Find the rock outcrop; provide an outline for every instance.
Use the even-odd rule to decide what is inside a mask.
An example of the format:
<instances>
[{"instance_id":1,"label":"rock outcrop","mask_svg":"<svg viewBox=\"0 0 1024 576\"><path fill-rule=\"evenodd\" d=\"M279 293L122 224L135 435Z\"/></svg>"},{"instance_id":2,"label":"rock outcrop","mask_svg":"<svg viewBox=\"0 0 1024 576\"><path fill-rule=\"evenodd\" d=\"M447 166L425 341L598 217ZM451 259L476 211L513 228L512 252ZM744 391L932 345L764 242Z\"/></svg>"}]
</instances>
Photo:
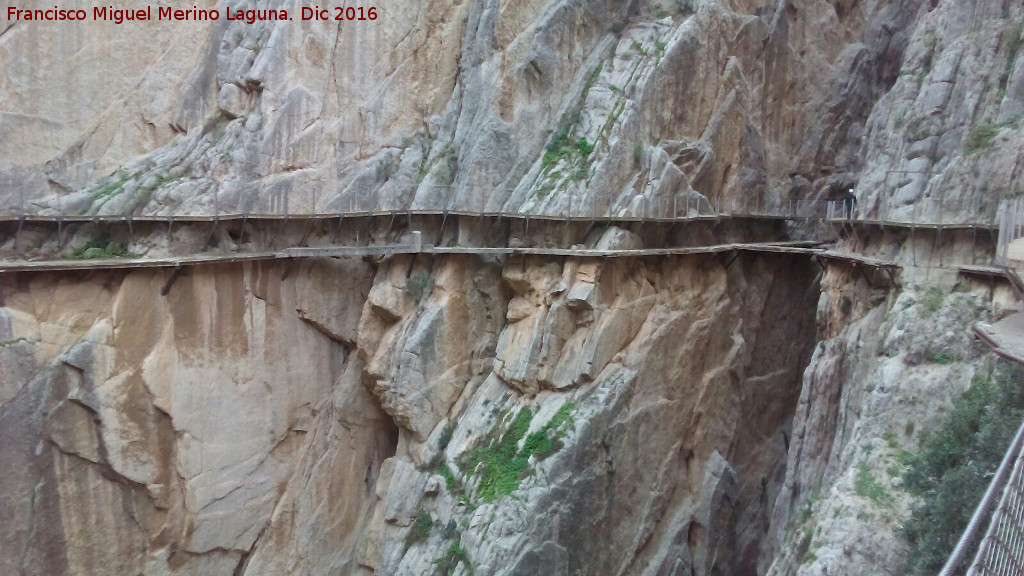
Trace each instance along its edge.
<instances>
[{"instance_id":1,"label":"rock outcrop","mask_svg":"<svg viewBox=\"0 0 1024 576\"><path fill-rule=\"evenodd\" d=\"M362 261L317 262L288 271L284 265L235 265L197 270L175 280L167 297L160 297L161 272L99 273L85 280L49 275L25 277L31 285L4 291L5 384L0 422L11 441L0 456L12 472L5 487L14 521L4 527L6 573L295 574L326 572L412 574L429 573L457 542L465 570L494 574L531 574L552 563L594 573L641 574L653 569L740 572L754 569L773 500L785 471L785 439L813 342L813 266L803 256L771 257L683 257L658 261L518 260L487 266L470 257L383 260L376 269ZM472 465L520 417L521 471L495 482L490 464ZM410 537L420 515L432 519L424 534ZM335 291L309 293L309 284L336 285ZM805 312L792 314L794 297Z\"/></svg>"},{"instance_id":2,"label":"rock outcrop","mask_svg":"<svg viewBox=\"0 0 1024 576\"><path fill-rule=\"evenodd\" d=\"M897 574L904 548L895 534L912 501L899 489L900 451L912 449L987 361L966 328L1000 312L1002 296L958 278L952 266L992 254L991 237L947 230L925 235L859 230L838 247L902 264L891 277L795 255L735 253L646 258L414 256L217 265L174 274L150 270L0 275L0 512L0 573L126 575L480 574ZM1024 112L1023 7L1004 0L692 0L473 2L380 5L376 22L191 22L126 25L4 22L0 33L0 210L40 213L174 215L452 209L555 214L677 215L814 201L854 188L861 213L911 222L994 222L1001 200L1020 195L1020 117ZM246 242L226 226L208 237L190 228L138 243L155 255L217 243L228 251ZM478 234L505 235L499 245L544 244L552 223L526 230L445 230L472 244ZM282 221L279 238L266 226L259 246L333 237L322 228ZM589 246L635 249L644 243L633 231L584 231ZM759 236L759 224L731 221L692 232L719 241ZM32 255L61 253L61 242L28 227ZM350 230L338 224L332 236L384 242L393 230ZM287 0L241 0L235 8L299 8ZM796 238L810 233L798 224L778 224Z\"/></svg>"},{"instance_id":3,"label":"rock outcrop","mask_svg":"<svg viewBox=\"0 0 1024 576\"><path fill-rule=\"evenodd\" d=\"M124 50L123 66L77 68L35 82L22 58L58 26L18 22L4 31L0 63L12 78L2 127L20 143L0 164L7 204L42 212L179 214L183 213L352 211L414 207L569 213L665 214L742 205L777 206L816 196L861 169L861 140L874 104L898 81L903 52L929 5L923 0L886 1L867 4L816 1L728 2L710 0L617 2L555 0L504 5L483 1L380 6L377 21L183 24L166 28L152 45L147 26L117 26L118 39L128 47L147 42L148 51ZM93 24L86 32L48 48L57 56L110 50L113 25ZM298 8L295 3L277 0L246 0L237 8ZM89 74L89 85L108 86L107 92L67 90L69 83ZM94 110L73 123L61 120L60 109ZM66 103L33 97L42 90L68 94ZM161 50L179 32L192 40ZM121 116L141 120L116 124Z\"/></svg>"}]
</instances>

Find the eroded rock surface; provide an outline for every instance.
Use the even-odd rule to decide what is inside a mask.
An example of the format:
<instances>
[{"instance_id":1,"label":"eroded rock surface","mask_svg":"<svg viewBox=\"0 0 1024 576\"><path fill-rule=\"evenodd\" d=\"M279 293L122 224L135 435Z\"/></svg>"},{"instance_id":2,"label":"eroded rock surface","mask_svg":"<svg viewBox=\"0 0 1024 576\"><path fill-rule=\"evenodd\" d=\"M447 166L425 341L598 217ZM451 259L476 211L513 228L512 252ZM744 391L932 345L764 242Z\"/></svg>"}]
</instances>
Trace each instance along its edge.
<instances>
[{"instance_id":1,"label":"eroded rock surface","mask_svg":"<svg viewBox=\"0 0 1024 576\"><path fill-rule=\"evenodd\" d=\"M863 170L863 135L869 135L868 158L900 150L878 140L879 119L893 113L872 109L896 83L885 104L911 89L899 72L917 65L921 48L902 58L913 34L919 38L935 19L926 0L862 3L797 0L728 2L720 0L617 2L554 0L505 4L483 1L380 5L377 21L180 24L151 39L146 26L116 27L119 45L148 48L120 50L116 67L80 67L37 80L23 57L45 45L44 62L76 54L113 52L112 26L93 24L85 33L47 44L58 26L23 22L8 26L0 44L0 66L9 71L0 128L12 135L0 166L7 204L42 212L180 214L184 213L349 211L405 208L667 215L743 206L779 207L826 193ZM970 15L979 21L1010 17L988 0ZM294 3L278 0L247 0L234 7L298 9ZM950 0L940 3L949 20L963 21L963 9ZM1002 116L1013 114L1016 89L1008 83ZM980 50L977 61L994 71L991 51ZM73 123L59 112L66 108L82 111ZM88 74L87 90L67 89ZM61 100L37 97L47 92L64 94Z\"/></svg>"},{"instance_id":2,"label":"eroded rock surface","mask_svg":"<svg viewBox=\"0 0 1024 576\"><path fill-rule=\"evenodd\" d=\"M0 455L12 472L3 489L14 521L3 528L5 572L25 574L300 574L320 572L414 574L430 573L458 541L476 574L530 574L551 563L589 572L639 574L656 569L735 572L753 569L769 517L760 502L773 500L783 474L787 430L813 340L813 265L803 256L743 257L726 267L726 258L682 257L655 261L511 260L502 266L456 255L432 260L398 257L372 265L356 260L314 262L290 269L285 265L236 265L195 269L178 278L164 298L162 272L22 276L4 292L5 382L0 422L11 441ZM467 464L520 412L538 436L516 448L530 451L514 486L491 491L489 471ZM434 521L418 541L408 536L423 513ZM794 297L807 300L801 314L791 314L785 302ZM338 287L313 297L306 288L310 282ZM552 441L550 449L529 448L544 438ZM561 413L558 428L544 427Z\"/></svg>"}]
</instances>

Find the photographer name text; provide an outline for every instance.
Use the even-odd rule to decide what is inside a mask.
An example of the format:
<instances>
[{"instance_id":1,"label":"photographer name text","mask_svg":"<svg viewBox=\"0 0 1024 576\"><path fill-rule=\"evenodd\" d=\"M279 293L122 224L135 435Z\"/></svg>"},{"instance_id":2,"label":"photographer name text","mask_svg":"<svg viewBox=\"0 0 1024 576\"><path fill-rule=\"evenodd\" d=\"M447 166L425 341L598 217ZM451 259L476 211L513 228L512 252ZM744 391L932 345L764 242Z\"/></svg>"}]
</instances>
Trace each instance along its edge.
<instances>
[{"instance_id":1,"label":"photographer name text","mask_svg":"<svg viewBox=\"0 0 1024 576\"><path fill-rule=\"evenodd\" d=\"M312 7L301 7L297 12L291 13L283 9L246 10L226 8L222 10L193 7L186 9L147 6L134 9L126 9L110 7L94 7L90 10L80 9L65 9L58 6L48 9L21 9L16 6L8 6L7 11L7 21L69 22L90 20L120 24L142 21L194 21L198 22L223 20L244 22L250 25L257 22L298 20L305 21L376 21L379 15L376 6Z\"/></svg>"}]
</instances>

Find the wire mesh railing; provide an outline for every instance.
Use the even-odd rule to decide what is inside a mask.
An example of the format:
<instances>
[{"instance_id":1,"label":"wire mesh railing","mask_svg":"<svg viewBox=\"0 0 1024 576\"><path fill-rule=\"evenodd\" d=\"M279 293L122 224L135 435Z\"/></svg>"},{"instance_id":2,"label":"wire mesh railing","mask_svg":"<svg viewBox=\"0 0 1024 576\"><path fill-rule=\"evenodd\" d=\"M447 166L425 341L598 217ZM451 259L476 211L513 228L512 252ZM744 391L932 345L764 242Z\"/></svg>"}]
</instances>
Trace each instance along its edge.
<instances>
[{"instance_id":1,"label":"wire mesh railing","mask_svg":"<svg viewBox=\"0 0 1024 576\"><path fill-rule=\"evenodd\" d=\"M962 574L969 576L1018 576L1024 573L1024 484L1024 423L1022 423L1004 456L985 493L982 497L961 537L938 576L958 576ZM972 561L965 570L965 566L972 550L976 550ZM979 542L979 536L984 528L986 532Z\"/></svg>"},{"instance_id":2,"label":"wire mesh railing","mask_svg":"<svg viewBox=\"0 0 1024 576\"><path fill-rule=\"evenodd\" d=\"M661 196L638 195L624 198L600 197L596 194L567 192L555 202L521 208L472 208L473 199L459 197L459 188L447 185L437 185L385 194L369 189L331 198L316 189L282 188L255 196L239 194L226 198L217 190L190 205L186 214L170 206L147 211L136 203L125 201L97 206L94 201L84 209L56 197L45 203L28 203L23 194L7 200L6 204L0 204L0 220L101 220L175 221L255 218L274 219L393 215L398 214L458 214L523 218L576 220L583 219L672 222L700 219L735 218L765 218L791 220L819 220L835 222L861 222L911 226L945 226L966 225L994 229L1012 225L994 217L997 211L980 200L928 198L897 208L884 199L872 207L859 202L853 197L833 199L780 199L757 195L709 198L692 192ZM1012 223L1018 237L1024 233L1023 215ZM1017 212L1024 207L1018 202Z\"/></svg>"},{"instance_id":3,"label":"wire mesh railing","mask_svg":"<svg viewBox=\"0 0 1024 576\"><path fill-rule=\"evenodd\" d=\"M967 573L970 576L990 575L995 576L1018 576L1024 573L1024 492L1024 454L1018 446L1015 464L1011 475L1003 490L1002 496L975 558Z\"/></svg>"}]
</instances>

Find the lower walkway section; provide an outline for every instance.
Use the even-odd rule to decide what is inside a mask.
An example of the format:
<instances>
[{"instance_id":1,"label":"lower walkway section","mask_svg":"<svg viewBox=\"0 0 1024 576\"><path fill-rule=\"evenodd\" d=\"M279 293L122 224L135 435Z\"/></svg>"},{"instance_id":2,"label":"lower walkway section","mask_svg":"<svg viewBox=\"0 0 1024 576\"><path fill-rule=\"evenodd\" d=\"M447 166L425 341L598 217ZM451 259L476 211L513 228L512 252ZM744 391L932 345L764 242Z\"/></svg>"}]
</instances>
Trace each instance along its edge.
<instances>
[{"instance_id":1,"label":"lower walkway section","mask_svg":"<svg viewBox=\"0 0 1024 576\"><path fill-rule=\"evenodd\" d=\"M401 254L429 254L433 255L464 254L502 256L526 255L595 258L649 257L724 253L738 251L768 253L791 253L814 255L826 253L820 243L811 241L768 243L733 243L708 246L649 249L577 249L513 247L488 248L484 247L433 246L416 243L375 246L347 247L313 247L291 248L278 252L267 252L236 254L207 254L191 256L156 258L130 258L75 260L22 261L0 262L0 272L36 272L70 270L117 269L176 267L194 265L266 260L338 257L390 256Z\"/></svg>"}]
</instances>

